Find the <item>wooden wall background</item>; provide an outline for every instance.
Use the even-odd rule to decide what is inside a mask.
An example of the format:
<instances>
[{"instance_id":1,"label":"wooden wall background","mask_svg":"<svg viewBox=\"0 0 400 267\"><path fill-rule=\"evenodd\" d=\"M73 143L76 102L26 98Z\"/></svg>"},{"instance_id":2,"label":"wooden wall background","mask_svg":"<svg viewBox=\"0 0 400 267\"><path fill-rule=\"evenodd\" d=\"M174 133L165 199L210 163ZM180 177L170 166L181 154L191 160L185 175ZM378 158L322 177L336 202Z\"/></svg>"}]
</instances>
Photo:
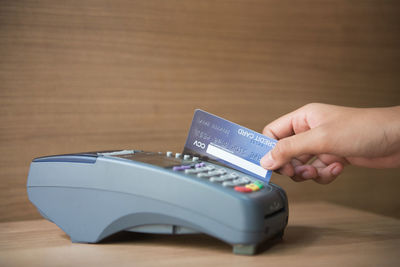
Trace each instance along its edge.
<instances>
[{"instance_id":1,"label":"wooden wall background","mask_svg":"<svg viewBox=\"0 0 400 267\"><path fill-rule=\"evenodd\" d=\"M400 1L337 0L277 1L242 0L228 1L91 1L87 0L71 1L11 1L1 0L0 5L0 221L40 218L38 213L28 201L26 194L26 179L31 159L40 155L120 148L136 148L160 151L181 151L194 109L201 108L256 130L261 130L269 121L309 102L319 102L362 107L400 105ZM312 182L295 183L288 178L274 174L273 181L283 186L292 202L321 199L400 218L400 202L398 195L400 184L399 170L374 170L348 167L346 173L329 186L321 186Z\"/></svg>"}]
</instances>

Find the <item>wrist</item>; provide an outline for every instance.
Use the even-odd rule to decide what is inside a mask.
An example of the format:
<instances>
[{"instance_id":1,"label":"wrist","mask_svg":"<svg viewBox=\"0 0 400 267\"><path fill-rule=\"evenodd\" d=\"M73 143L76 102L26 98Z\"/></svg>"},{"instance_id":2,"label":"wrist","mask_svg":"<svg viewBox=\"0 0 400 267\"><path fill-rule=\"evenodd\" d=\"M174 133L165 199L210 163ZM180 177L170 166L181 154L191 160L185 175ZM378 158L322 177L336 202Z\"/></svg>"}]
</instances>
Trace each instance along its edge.
<instances>
[{"instance_id":1,"label":"wrist","mask_svg":"<svg viewBox=\"0 0 400 267\"><path fill-rule=\"evenodd\" d=\"M400 153L400 106L396 106L394 107L382 108L382 112L380 115L383 121L382 126L383 133L382 142L386 143L387 147L387 155L391 155L395 153Z\"/></svg>"}]
</instances>

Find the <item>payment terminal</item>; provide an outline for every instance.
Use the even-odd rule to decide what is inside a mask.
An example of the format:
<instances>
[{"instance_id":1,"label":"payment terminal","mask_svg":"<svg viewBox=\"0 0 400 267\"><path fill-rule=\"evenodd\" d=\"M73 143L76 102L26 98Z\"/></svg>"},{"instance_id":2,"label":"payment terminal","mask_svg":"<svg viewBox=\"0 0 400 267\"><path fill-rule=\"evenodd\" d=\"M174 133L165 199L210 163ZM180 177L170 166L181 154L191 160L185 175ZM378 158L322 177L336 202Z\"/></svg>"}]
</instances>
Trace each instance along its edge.
<instances>
[{"instance_id":1,"label":"payment terminal","mask_svg":"<svg viewBox=\"0 0 400 267\"><path fill-rule=\"evenodd\" d=\"M87 243L96 243L113 234L122 231L163 234L182 234L203 233L214 237L232 245L234 253L251 255L255 253L258 245L276 236L282 236L288 220L288 205L285 193L280 187L271 183L267 183L217 162L188 154L165 152L148 152L137 150L120 150L114 151L82 153L41 157L33 160L30 167L27 184L27 190L30 201L35 205L43 217L56 224L71 238L72 242Z\"/></svg>"}]
</instances>

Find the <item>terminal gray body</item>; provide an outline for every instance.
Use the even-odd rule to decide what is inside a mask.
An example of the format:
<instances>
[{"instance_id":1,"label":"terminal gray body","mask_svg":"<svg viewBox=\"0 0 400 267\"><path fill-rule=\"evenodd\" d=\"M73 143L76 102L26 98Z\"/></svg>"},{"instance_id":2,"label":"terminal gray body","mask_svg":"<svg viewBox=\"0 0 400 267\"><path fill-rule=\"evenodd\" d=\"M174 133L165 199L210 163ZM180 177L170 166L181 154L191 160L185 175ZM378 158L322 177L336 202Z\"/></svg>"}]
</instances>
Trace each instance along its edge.
<instances>
[{"instance_id":1,"label":"terminal gray body","mask_svg":"<svg viewBox=\"0 0 400 267\"><path fill-rule=\"evenodd\" d=\"M282 235L288 221L288 205L285 193L281 188L273 184L264 184L260 190L248 193L236 191L235 186L245 185L257 180L233 169L187 155L158 153L128 150L121 151L96 152L51 156L36 158L31 164L27 185L28 197L46 219L55 223L70 237L73 242L96 243L108 236L121 231L128 231L167 234L176 234L205 233L232 245L235 254L255 254L257 245L273 237Z\"/></svg>"}]
</instances>

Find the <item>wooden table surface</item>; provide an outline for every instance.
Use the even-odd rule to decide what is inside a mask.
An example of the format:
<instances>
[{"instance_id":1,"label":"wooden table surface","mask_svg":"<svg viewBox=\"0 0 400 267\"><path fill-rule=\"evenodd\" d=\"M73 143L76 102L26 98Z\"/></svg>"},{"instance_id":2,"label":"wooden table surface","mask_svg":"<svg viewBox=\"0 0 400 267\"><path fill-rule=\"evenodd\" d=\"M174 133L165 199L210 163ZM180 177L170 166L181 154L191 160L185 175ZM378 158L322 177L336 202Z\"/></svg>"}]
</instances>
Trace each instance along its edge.
<instances>
[{"instance_id":1,"label":"wooden table surface","mask_svg":"<svg viewBox=\"0 0 400 267\"><path fill-rule=\"evenodd\" d=\"M44 220L38 220L0 223L0 266L71 266L75 265L104 266L255 266L307 266L399 266L400 260L400 220L323 202L311 203L290 204L290 219L283 241L277 242L255 256L240 256L232 254L230 246L213 238L201 234L197 235L175 236L138 234L125 232L116 235L99 244L73 244L65 234L53 224Z\"/></svg>"}]
</instances>

